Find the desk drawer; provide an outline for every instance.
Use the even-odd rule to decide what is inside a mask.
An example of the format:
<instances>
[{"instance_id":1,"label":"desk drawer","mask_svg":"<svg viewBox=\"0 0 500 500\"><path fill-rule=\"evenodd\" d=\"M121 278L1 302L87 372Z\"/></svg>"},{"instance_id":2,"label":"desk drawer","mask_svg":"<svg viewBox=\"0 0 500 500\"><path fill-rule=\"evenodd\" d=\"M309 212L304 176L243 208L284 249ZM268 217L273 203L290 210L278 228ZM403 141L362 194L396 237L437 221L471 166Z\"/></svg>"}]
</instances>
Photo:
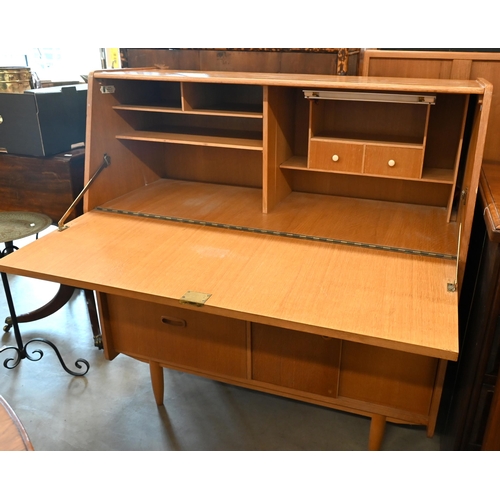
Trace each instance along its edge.
<instances>
[{"instance_id":1,"label":"desk drawer","mask_svg":"<svg viewBox=\"0 0 500 500\"><path fill-rule=\"evenodd\" d=\"M362 171L364 146L361 144L332 140L324 140L312 139L310 145L309 169L328 170L342 172L348 172L361 173Z\"/></svg>"},{"instance_id":2,"label":"desk drawer","mask_svg":"<svg viewBox=\"0 0 500 500\"><path fill-rule=\"evenodd\" d=\"M167 306L111 295L105 295L104 306L106 344L117 352L144 359L158 361L164 364L188 368L210 374L246 378L246 325L244 321L208 314L195 310Z\"/></svg>"},{"instance_id":3,"label":"desk drawer","mask_svg":"<svg viewBox=\"0 0 500 500\"><path fill-rule=\"evenodd\" d=\"M414 147L367 145L365 153L364 173L391 177L410 178L417 179L421 177L421 173L423 161L423 148Z\"/></svg>"}]
</instances>

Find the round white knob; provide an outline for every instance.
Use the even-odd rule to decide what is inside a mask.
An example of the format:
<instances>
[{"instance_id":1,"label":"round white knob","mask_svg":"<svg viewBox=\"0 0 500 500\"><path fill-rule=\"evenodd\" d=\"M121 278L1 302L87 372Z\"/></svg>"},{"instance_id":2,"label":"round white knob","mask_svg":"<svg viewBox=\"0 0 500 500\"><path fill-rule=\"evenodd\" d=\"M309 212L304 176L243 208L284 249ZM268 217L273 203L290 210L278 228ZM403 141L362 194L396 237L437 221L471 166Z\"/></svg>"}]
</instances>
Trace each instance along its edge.
<instances>
[{"instance_id":1,"label":"round white knob","mask_svg":"<svg viewBox=\"0 0 500 500\"><path fill-rule=\"evenodd\" d=\"M391 159L391 160L388 161L388 166L393 167L394 167L396 163L395 161Z\"/></svg>"},{"instance_id":2,"label":"round white knob","mask_svg":"<svg viewBox=\"0 0 500 500\"><path fill-rule=\"evenodd\" d=\"M333 155L332 157L332 161L337 162L339 160L339 156L337 155Z\"/></svg>"},{"instance_id":3,"label":"round white knob","mask_svg":"<svg viewBox=\"0 0 500 500\"><path fill-rule=\"evenodd\" d=\"M0 114L0 124L3 123L3 118Z\"/></svg>"}]
</instances>

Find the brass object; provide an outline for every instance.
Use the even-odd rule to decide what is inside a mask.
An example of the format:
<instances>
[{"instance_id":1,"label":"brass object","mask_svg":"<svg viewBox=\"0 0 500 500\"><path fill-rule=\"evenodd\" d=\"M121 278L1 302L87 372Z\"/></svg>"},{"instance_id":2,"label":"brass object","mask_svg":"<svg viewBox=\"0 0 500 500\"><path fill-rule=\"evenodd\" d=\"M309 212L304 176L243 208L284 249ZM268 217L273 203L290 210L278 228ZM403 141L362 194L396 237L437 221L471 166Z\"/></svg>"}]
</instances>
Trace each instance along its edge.
<instances>
[{"instance_id":1,"label":"brass object","mask_svg":"<svg viewBox=\"0 0 500 500\"><path fill-rule=\"evenodd\" d=\"M211 296L211 294L204 293L191 291L187 291L180 299L180 303L185 304L194 305L198 307L202 307Z\"/></svg>"},{"instance_id":2,"label":"brass object","mask_svg":"<svg viewBox=\"0 0 500 500\"><path fill-rule=\"evenodd\" d=\"M100 87L100 89L101 93L106 94L110 93L114 93L115 92L115 88L113 85L109 85L105 86L104 85Z\"/></svg>"},{"instance_id":3,"label":"brass object","mask_svg":"<svg viewBox=\"0 0 500 500\"><path fill-rule=\"evenodd\" d=\"M462 190L460 197L462 204L465 205L466 203L468 191L468 188Z\"/></svg>"},{"instance_id":4,"label":"brass object","mask_svg":"<svg viewBox=\"0 0 500 500\"><path fill-rule=\"evenodd\" d=\"M0 67L0 92L5 93L24 93L24 91L31 88L32 75L30 69L26 67Z\"/></svg>"},{"instance_id":5,"label":"brass object","mask_svg":"<svg viewBox=\"0 0 500 500\"><path fill-rule=\"evenodd\" d=\"M12 212L0 212L0 242L2 243L19 239L36 234L49 227L52 223L51 218L41 213L14 211Z\"/></svg>"}]
</instances>

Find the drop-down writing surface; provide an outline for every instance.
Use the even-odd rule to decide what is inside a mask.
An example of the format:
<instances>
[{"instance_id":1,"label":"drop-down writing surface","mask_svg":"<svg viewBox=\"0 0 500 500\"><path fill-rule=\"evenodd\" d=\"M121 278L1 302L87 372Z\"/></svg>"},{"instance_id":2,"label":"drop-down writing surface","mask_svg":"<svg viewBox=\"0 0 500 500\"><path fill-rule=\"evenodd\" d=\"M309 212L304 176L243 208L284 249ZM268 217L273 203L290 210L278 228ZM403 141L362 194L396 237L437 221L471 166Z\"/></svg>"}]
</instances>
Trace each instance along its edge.
<instances>
[{"instance_id":1,"label":"drop-down writing surface","mask_svg":"<svg viewBox=\"0 0 500 500\"><path fill-rule=\"evenodd\" d=\"M454 278L455 262L442 259L395 254L374 250L292 240L276 236L241 233L221 229L142 219L121 215L91 212L68 224L70 229L52 233L0 261L0 270L113 294L177 306L188 289L212 295L203 308L205 312L286 327L349 340L448 359L456 359L458 344L457 293L446 292L446 283Z\"/></svg>"},{"instance_id":2,"label":"drop-down writing surface","mask_svg":"<svg viewBox=\"0 0 500 500\"><path fill-rule=\"evenodd\" d=\"M456 258L458 239L458 226L454 223L446 223L446 212L445 208L400 203L395 210L395 204L387 202L293 192L269 213L265 214L261 212L261 194L260 189L165 179L161 179L105 204L98 208L180 218L242 227L248 229L258 229L358 243L447 255Z\"/></svg>"}]
</instances>

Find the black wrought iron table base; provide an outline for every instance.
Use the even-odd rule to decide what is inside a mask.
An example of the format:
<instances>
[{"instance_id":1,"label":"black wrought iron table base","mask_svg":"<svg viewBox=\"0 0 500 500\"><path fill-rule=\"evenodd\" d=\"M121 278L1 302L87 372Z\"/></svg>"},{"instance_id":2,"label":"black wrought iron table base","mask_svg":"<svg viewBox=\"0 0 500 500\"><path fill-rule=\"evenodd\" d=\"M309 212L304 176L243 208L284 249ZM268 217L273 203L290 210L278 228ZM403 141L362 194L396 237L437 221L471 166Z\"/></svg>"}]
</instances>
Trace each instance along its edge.
<instances>
[{"instance_id":1,"label":"black wrought iron table base","mask_svg":"<svg viewBox=\"0 0 500 500\"><path fill-rule=\"evenodd\" d=\"M34 349L30 355L27 349L29 345L36 342L43 343L51 347L55 352L63 369L72 376L82 376L86 375L90 367L89 362L82 358L76 360L75 365L80 372L70 370L65 363L57 347L49 340L34 338L24 343L21 335L8 280L7 275L2 272L1 275L4 289L8 305L17 346L5 346L0 349L0 353L10 350L15 351L15 357L6 359L3 364L6 369L13 369L18 366L23 359L27 359L31 361L39 361L43 356L43 352L39 349Z\"/></svg>"},{"instance_id":2,"label":"black wrought iron table base","mask_svg":"<svg viewBox=\"0 0 500 500\"><path fill-rule=\"evenodd\" d=\"M10 350L15 351L15 356L4 361L4 366L8 369L15 369L23 359L38 361L43 357L43 351L36 349L29 354L26 347L35 342L43 343L51 347L55 352L64 370L68 373L75 376L84 376L88 371L91 365L85 360L80 358L74 363L80 372L70 370L64 362L57 347L50 341L43 339L33 339L24 344L19 330L19 319L16 314L7 275L2 271L1 276L10 314L7 327L3 330L7 332L13 325L17 346L4 346L0 348L0 353ZM34 235L47 228L51 225L52 221L47 215L31 212L0 212L0 243L5 243L5 247L0 253L0 259L18 249L14 244L14 240ZM41 309L34 312L33 320L46 316L47 314L40 314ZM49 313L58 309L50 309ZM62 303L57 307L62 307Z\"/></svg>"}]
</instances>

